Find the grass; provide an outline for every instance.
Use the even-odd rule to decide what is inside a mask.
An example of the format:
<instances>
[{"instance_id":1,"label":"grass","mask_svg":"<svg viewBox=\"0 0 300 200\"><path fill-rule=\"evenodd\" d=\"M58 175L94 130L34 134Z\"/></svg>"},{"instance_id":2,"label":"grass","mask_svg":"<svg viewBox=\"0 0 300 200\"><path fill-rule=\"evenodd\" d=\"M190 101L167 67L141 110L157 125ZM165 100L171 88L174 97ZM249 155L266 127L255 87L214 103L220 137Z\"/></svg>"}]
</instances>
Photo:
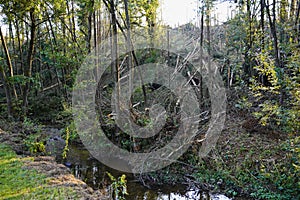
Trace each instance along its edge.
<instances>
[{"instance_id":1,"label":"grass","mask_svg":"<svg viewBox=\"0 0 300 200\"><path fill-rule=\"evenodd\" d=\"M27 170L23 169L24 161L33 158L23 157L19 157L12 151L10 147L6 145L0 144L0 199L78 199L76 192L71 189L67 187L54 187L48 184L47 183L47 178L44 174L40 174L33 170Z\"/></svg>"}]
</instances>

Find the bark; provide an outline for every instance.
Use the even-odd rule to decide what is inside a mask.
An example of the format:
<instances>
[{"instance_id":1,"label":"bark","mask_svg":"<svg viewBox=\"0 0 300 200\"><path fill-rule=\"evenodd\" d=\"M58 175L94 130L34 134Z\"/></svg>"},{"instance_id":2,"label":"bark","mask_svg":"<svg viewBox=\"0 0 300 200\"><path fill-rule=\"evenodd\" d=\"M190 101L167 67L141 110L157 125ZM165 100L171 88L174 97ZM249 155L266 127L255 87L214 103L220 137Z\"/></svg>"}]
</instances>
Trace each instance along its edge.
<instances>
[{"instance_id":1,"label":"bark","mask_svg":"<svg viewBox=\"0 0 300 200\"><path fill-rule=\"evenodd\" d=\"M204 33L204 10L202 7L201 14L200 25L201 29L200 36L200 69L202 72L203 66L203 49ZM202 90L204 90L203 85L203 79L201 75L200 77L199 84L200 90L199 99L200 97L201 106L203 106L203 95L204 91Z\"/></svg>"},{"instance_id":2,"label":"bark","mask_svg":"<svg viewBox=\"0 0 300 200\"><path fill-rule=\"evenodd\" d=\"M0 26L0 33L2 45L4 49L4 53L6 58L6 63L9 69L9 73L11 77L13 77L13 75L14 77L12 64L10 56L6 43L4 36L2 33L2 30Z\"/></svg>"},{"instance_id":3,"label":"bark","mask_svg":"<svg viewBox=\"0 0 300 200\"><path fill-rule=\"evenodd\" d=\"M299 19L300 7L300 1L298 1L298 4L296 13L295 22L295 26L299 25L298 24Z\"/></svg>"},{"instance_id":4,"label":"bark","mask_svg":"<svg viewBox=\"0 0 300 200\"><path fill-rule=\"evenodd\" d=\"M118 59L117 61L118 55L118 39L117 24L117 20L115 6L114 0L110 0L110 10L111 16L112 34L113 43L112 50L112 60L114 64L114 70L116 78L116 82L118 82L120 78L119 70Z\"/></svg>"},{"instance_id":5,"label":"bark","mask_svg":"<svg viewBox=\"0 0 300 200\"><path fill-rule=\"evenodd\" d=\"M117 85L117 91L116 108L116 112L119 113L120 107L120 90L121 90L119 81L120 79L120 73L118 59L118 40L117 23L116 10L114 0L110 0L109 4L110 6L111 21L112 31L112 54L111 56L113 65L112 68L115 78L115 81ZM120 130L119 129L117 125L116 124L115 129L116 134L118 134Z\"/></svg>"},{"instance_id":6,"label":"bark","mask_svg":"<svg viewBox=\"0 0 300 200\"><path fill-rule=\"evenodd\" d=\"M265 25L264 17L265 5L265 0L262 0L260 1L261 5L261 17L260 22L261 26L261 30L262 34L261 32L262 38L261 37L262 46L261 51L265 50L264 49L265 43L265 35L264 37L265 33L264 27Z\"/></svg>"},{"instance_id":7,"label":"bark","mask_svg":"<svg viewBox=\"0 0 300 200\"><path fill-rule=\"evenodd\" d=\"M6 75L5 71L1 65L0 67L0 77L3 83L4 88L6 96L7 108L8 116L11 117L12 115L12 100L10 92L9 84L8 84ZM2 33L1 26L0 28L0 33L2 44L4 48L5 53L6 55L8 51L7 48L6 43L4 37ZM8 66L10 61L10 66L11 64L9 54L5 56L8 56L7 60Z\"/></svg>"},{"instance_id":8,"label":"bark","mask_svg":"<svg viewBox=\"0 0 300 200\"><path fill-rule=\"evenodd\" d=\"M102 30L104 30L105 23L103 21L103 25L102 22L101 12L102 14L101 9L101 7L97 12L97 16L96 14L97 18L97 41L98 43L101 42L102 38ZM105 20L105 19L106 18L102 19Z\"/></svg>"},{"instance_id":9,"label":"bark","mask_svg":"<svg viewBox=\"0 0 300 200\"><path fill-rule=\"evenodd\" d=\"M70 20L72 20L72 23L70 25L72 26L70 26L72 30L72 32L71 32L73 37L73 41L77 41L76 36L76 29L75 18L75 14L74 1L72 0L71 3L72 1L71 6L72 13L71 16L72 16Z\"/></svg>"},{"instance_id":10,"label":"bark","mask_svg":"<svg viewBox=\"0 0 300 200\"><path fill-rule=\"evenodd\" d=\"M53 26L51 21L50 16L48 16L48 20L50 28L50 30L53 40L54 45L55 43L55 47L57 45L57 41L56 37L55 32L53 29Z\"/></svg>"},{"instance_id":11,"label":"bark","mask_svg":"<svg viewBox=\"0 0 300 200\"><path fill-rule=\"evenodd\" d=\"M206 21L207 34L208 50L208 55L211 55L211 42L210 33L211 35L210 26L210 11L211 13L210 3L211 2L207 1L206 6L206 17L205 21ZM210 67L210 60L209 62L209 69Z\"/></svg>"},{"instance_id":12,"label":"bark","mask_svg":"<svg viewBox=\"0 0 300 200\"><path fill-rule=\"evenodd\" d=\"M266 5L266 10L269 20L270 28L273 39L274 52L275 62L276 67L281 68L283 68L283 65L281 61L279 48L277 35L276 22L276 0L273 0L272 15L271 14L270 8L270 4ZM285 86L281 85L280 90L280 97L279 101L280 105L283 105L285 96L284 87ZM279 75L279 79L282 79L283 75L283 74L280 73Z\"/></svg>"},{"instance_id":13,"label":"bark","mask_svg":"<svg viewBox=\"0 0 300 200\"><path fill-rule=\"evenodd\" d=\"M93 48L95 57L94 61L95 60L94 64L95 66L94 72L95 76L95 80L98 80L98 64L99 60L97 56L98 55L97 48L97 33L98 35L97 28L97 19L96 10L94 10L93 13L93 34L94 32L93 39Z\"/></svg>"},{"instance_id":14,"label":"bark","mask_svg":"<svg viewBox=\"0 0 300 200\"><path fill-rule=\"evenodd\" d=\"M20 70L19 74L23 74L24 70L24 60L23 56L22 43L22 37L21 39L20 35L21 37L20 28L19 24L20 25L18 21L15 21L16 33L17 34L18 46L19 56L20 60L19 58L20 64Z\"/></svg>"},{"instance_id":15,"label":"bark","mask_svg":"<svg viewBox=\"0 0 300 200\"><path fill-rule=\"evenodd\" d=\"M297 40L300 46L300 25L299 21L300 9L300 1L298 1L298 3L295 19L295 25L294 23L295 29L294 27L296 38L297 36L296 40L296 42Z\"/></svg>"},{"instance_id":16,"label":"bark","mask_svg":"<svg viewBox=\"0 0 300 200\"><path fill-rule=\"evenodd\" d=\"M126 19L127 29L127 44L128 60L128 67L130 71L129 76L129 87L130 91L129 91L131 94L132 90L131 92L133 81L133 74L132 61L132 57L131 50L132 52L131 41L131 34L130 29L131 27L129 14L128 9L128 0L124 0L125 10Z\"/></svg>"},{"instance_id":17,"label":"bark","mask_svg":"<svg viewBox=\"0 0 300 200\"><path fill-rule=\"evenodd\" d=\"M36 19L34 13L34 9L33 7L30 11L30 19L31 23L30 28L30 36L28 52L27 59L26 68L24 72L25 77L29 79L32 77L32 66L33 62L35 45L36 33L36 28L37 30L36 23ZM30 82L27 80L24 87L23 92L23 112L25 118L27 114L28 104L28 98L30 87Z\"/></svg>"},{"instance_id":18,"label":"bark","mask_svg":"<svg viewBox=\"0 0 300 200\"><path fill-rule=\"evenodd\" d=\"M210 5L210 1L208 0L206 2L206 11L205 16L206 14L205 18L207 33L206 33L208 49L208 54L210 58L211 55L211 34L210 25L211 27L210 20L210 14L211 10ZM203 93L203 97L209 99L209 92L207 87L205 87L205 90L204 88L202 95ZM212 68L211 67L211 60L212 59L208 58L208 69L211 73ZM205 105L203 106L207 106L209 105Z\"/></svg>"},{"instance_id":19,"label":"bark","mask_svg":"<svg viewBox=\"0 0 300 200\"><path fill-rule=\"evenodd\" d=\"M10 40L10 44L12 44L13 54L16 55L17 55L15 41L14 39L13 26L12 22L9 19L9 30ZM15 66L16 68L17 64L17 60L15 59L12 60L14 61L12 66L10 70L10 75L12 76L14 75L14 71L13 66ZM17 95L14 84L12 87L13 87L13 90L15 98L17 99Z\"/></svg>"},{"instance_id":20,"label":"bark","mask_svg":"<svg viewBox=\"0 0 300 200\"><path fill-rule=\"evenodd\" d=\"M265 18L264 20L265 14L265 0L260 0L260 4L261 10L260 9L261 14L260 12L261 17L260 21L261 31L261 53L264 54L265 46ZM261 75L263 76L259 76L259 78L263 85L266 85L265 76L266 75Z\"/></svg>"},{"instance_id":21,"label":"bark","mask_svg":"<svg viewBox=\"0 0 300 200\"><path fill-rule=\"evenodd\" d=\"M4 70L1 65L0 68L0 76L2 83L3 81L3 85L5 92L6 96L7 108L7 113L9 117L12 117L12 101L10 91L10 89L8 85L6 75Z\"/></svg>"},{"instance_id":22,"label":"bark","mask_svg":"<svg viewBox=\"0 0 300 200\"><path fill-rule=\"evenodd\" d=\"M246 74L248 74L249 77L252 77L254 74L252 63L252 59L250 53L253 46L252 33L252 18L251 5L251 1L249 0L247 0L247 4L246 6L247 12L247 20L249 28L247 32L247 37L246 39L247 41L245 53L245 59L244 70Z\"/></svg>"},{"instance_id":23,"label":"bark","mask_svg":"<svg viewBox=\"0 0 300 200\"><path fill-rule=\"evenodd\" d=\"M268 16L270 27L271 34L273 38L274 53L276 65L277 67L281 67L280 60L280 55L278 43L277 31L276 24L276 0L273 0L272 15L270 9L270 4L266 5L266 11Z\"/></svg>"},{"instance_id":24,"label":"bark","mask_svg":"<svg viewBox=\"0 0 300 200\"><path fill-rule=\"evenodd\" d=\"M132 54L131 37L131 33L130 31L131 27L129 14L128 7L128 0L124 0L125 10L126 21L127 29L127 39L126 44L127 42L128 61L128 68L130 72L129 75L129 93L132 94L133 84L133 78L134 74L133 73L132 58ZM138 146L136 142L134 137L132 138L133 146L133 151L135 151L137 146ZM132 110L132 106L130 106L131 111ZM147 100L146 98L145 101ZM131 126L130 128L132 128Z\"/></svg>"},{"instance_id":25,"label":"bark","mask_svg":"<svg viewBox=\"0 0 300 200\"><path fill-rule=\"evenodd\" d=\"M290 13L289 18L292 19L294 18L295 14L296 4L296 0L291 0L290 9Z\"/></svg>"},{"instance_id":26,"label":"bark","mask_svg":"<svg viewBox=\"0 0 300 200\"><path fill-rule=\"evenodd\" d=\"M13 70L14 72L13 67L9 51L7 46L6 41L2 32L1 27L0 28L0 33L2 45L4 49L4 53L6 58L6 63L8 67L9 71L9 74L12 79L14 75ZM11 86L12 88L13 92L16 99L17 101L17 95L14 85ZM9 88L10 86L11 84L8 82L7 83Z\"/></svg>"},{"instance_id":27,"label":"bark","mask_svg":"<svg viewBox=\"0 0 300 200\"><path fill-rule=\"evenodd\" d=\"M86 39L86 44L88 51L89 54L91 51L92 45L91 47L92 33L92 28L93 28L92 26L94 10L94 1L92 1L89 3L88 10L88 15L87 19L88 21L87 25L88 31Z\"/></svg>"}]
</instances>

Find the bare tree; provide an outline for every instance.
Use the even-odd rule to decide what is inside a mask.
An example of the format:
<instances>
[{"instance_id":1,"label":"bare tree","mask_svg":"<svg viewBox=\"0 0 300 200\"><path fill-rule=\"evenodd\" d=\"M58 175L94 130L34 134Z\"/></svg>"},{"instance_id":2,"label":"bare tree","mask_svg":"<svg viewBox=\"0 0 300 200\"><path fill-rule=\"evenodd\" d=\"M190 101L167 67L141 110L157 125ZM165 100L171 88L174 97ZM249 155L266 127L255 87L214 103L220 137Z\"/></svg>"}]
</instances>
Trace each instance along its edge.
<instances>
[{"instance_id":1,"label":"bare tree","mask_svg":"<svg viewBox=\"0 0 300 200\"><path fill-rule=\"evenodd\" d=\"M0 73L1 79L3 83L4 89L6 94L7 108L8 114L11 118L12 114L12 101L10 92L9 83L8 85L6 74L4 69L1 65L0 68ZM12 66L10 58L7 47L2 31L0 26L0 33L2 44L4 48L5 53L7 58L7 64L8 66L13 67Z\"/></svg>"}]
</instances>

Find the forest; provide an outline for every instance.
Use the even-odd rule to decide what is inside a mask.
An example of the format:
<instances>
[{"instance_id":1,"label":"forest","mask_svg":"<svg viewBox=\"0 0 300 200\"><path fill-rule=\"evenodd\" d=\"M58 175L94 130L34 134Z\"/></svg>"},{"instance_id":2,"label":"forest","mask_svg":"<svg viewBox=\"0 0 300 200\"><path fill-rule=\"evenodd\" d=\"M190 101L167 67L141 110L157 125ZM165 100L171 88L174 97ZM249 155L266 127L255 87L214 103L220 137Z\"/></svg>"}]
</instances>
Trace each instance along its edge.
<instances>
[{"instance_id":1,"label":"forest","mask_svg":"<svg viewBox=\"0 0 300 200\"><path fill-rule=\"evenodd\" d=\"M19 0L0 0L0 40L0 199L147 199L151 200L168 199L300 199L300 0L231 0L235 12L223 23L216 22L212 13L219 0L197 0L197 21L174 27L165 24L161 18L161 0L37 0L33 1Z\"/></svg>"}]
</instances>

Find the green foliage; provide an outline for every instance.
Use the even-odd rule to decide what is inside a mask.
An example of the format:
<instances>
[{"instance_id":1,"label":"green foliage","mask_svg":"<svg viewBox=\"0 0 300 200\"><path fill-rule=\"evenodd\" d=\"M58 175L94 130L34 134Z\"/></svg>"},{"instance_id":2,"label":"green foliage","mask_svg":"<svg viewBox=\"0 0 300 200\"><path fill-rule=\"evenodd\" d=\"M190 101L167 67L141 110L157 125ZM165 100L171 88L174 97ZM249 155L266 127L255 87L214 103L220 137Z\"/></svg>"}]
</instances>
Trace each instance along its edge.
<instances>
[{"instance_id":1,"label":"green foliage","mask_svg":"<svg viewBox=\"0 0 300 200\"><path fill-rule=\"evenodd\" d=\"M241 146L236 152L226 153L222 152L223 156L221 158L217 157L209 161L205 160L198 162L198 171L195 175L200 182L210 184L217 191L225 187L225 192L230 196L237 196L242 193L247 194L256 199L298 199L300 194L300 146L300 136L292 140L284 142L281 146L274 147L270 149L262 148L262 151L258 154L253 154L254 150L248 146L243 151ZM231 159L239 157L244 159L236 163L232 160L228 166L228 164L224 164L224 159ZM278 155L279 154L283 154L286 155L282 159L273 160L274 155Z\"/></svg>"},{"instance_id":2,"label":"green foliage","mask_svg":"<svg viewBox=\"0 0 300 200\"><path fill-rule=\"evenodd\" d=\"M23 123L22 124L24 129L29 130L36 132L39 132L40 134L41 130L41 126L37 125L38 123L35 121L31 120L31 119L26 117L23 121Z\"/></svg>"},{"instance_id":3,"label":"green foliage","mask_svg":"<svg viewBox=\"0 0 300 200\"><path fill-rule=\"evenodd\" d=\"M238 100L238 101L235 105L236 108L244 110L248 110L252 107L252 103L248 100L246 96L243 96L242 98Z\"/></svg>"},{"instance_id":4,"label":"green foliage","mask_svg":"<svg viewBox=\"0 0 300 200\"><path fill-rule=\"evenodd\" d=\"M270 123L268 122L274 123L281 127L281 129L289 133L295 133L299 132L300 110L300 106L299 90L297 89L300 85L297 76L298 72L299 73L297 68L289 69L290 73L288 74L286 73L283 75L282 69L274 67L274 63L270 62L265 63L261 55L260 57L264 67L258 66L256 67L259 72L261 76L267 76L270 84L268 86L258 82L258 81L252 78L252 83L251 87L253 96L255 97L257 102L260 102L259 106L261 109L254 114L261 118L261 122L264 124Z\"/></svg>"},{"instance_id":5,"label":"green foliage","mask_svg":"<svg viewBox=\"0 0 300 200\"><path fill-rule=\"evenodd\" d=\"M23 127L26 128L34 128L34 124L29 118L25 118L23 122Z\"/></svg>"},{"instance_id":6,"label":"green foliage","mask_svg":"<svg viewBox=\"0 0 300 200\"><path fill-rule=\"evenodd\" d=\"M66 102L61 102L62 99L61 98L59 103L62 105L62 109L58 112L56 112L54 118L56 122L64 126L71 126L71 133L74 129L74 125L72 125L72 110L70 105ZM55 111L56 110L52 111L55 112Z\"/></svg>"},{"instance_id":7,"label":"green foliage","mask_svg":"<svg viewBox=\"0 0 300 200\"><path fill-rule=\"evenodd\" d=\"M117 179L112 175L108 172L106 172L110 179L111 179L112 183L111 185L112 191L111 197L114 199L119 200L125 200L125 195L128 195L127 191L127 187L126 183L127 183L126 179L126 175L123 174L122 176Z\"/></svg>"},{"instance_id":8,"label":"green foliage","mask_svg":"<svg viewBox=\"0 0 300 200\"><path fill-rule=\"evenodd\" d=\"M67 156L67 153L69 150L68 146L70 137L70 132L68 126L65 131L65 146L63 150L62 155L62 156L64 160Z\"/></svg>"},{"instance_id":9,"label":"green foliage","mask_svg":"<svg viewBox=\"0 0 300 200\"><path fill-rule=\"evenodd\" d=\"M32 134L30 135L25 139L24 143L30 152L30 153L34 154L39 153L44 153L46 152L45 145L44 146L45 141L40 141L39 136L36 134Z\"/></svg>"},{"instance_id":10,"label":"green foliage","mask_svg":"<svg viewBox=\"0 0 300 200\"><path fill-rule=\"evenodd\" d=\"M45 153L45 146L43 142L32 142L34 143L30 143L28 146L31 153L36 153L40 152L41 153Z\"/></svg>"},{"instance_id":11,"label":"green foliage","mask_svg":"<svg viewBox=\"0 0 300 200\"><path fill-rule=\"evenodd\" d=\"M30 81L30 78L27 77L23 75L16 75L12 77L8 77L8 81L13 84L19 84L24 86L26 83Z\"/></svg>"},{"instance_id":12,"label":"green foliage","mask_svg":"<svg viewBox=\"0 0 300 200\"><path fill-rule=\"evenodd\" d=\"M265 199L290 199L294 198L299 199L300 189L299 185L300 183L300 172L295 165L299 165L299 152L296 151L300 148L299 136L298 138L288 141L283 144L281 148L285 151L286 155L285 162L276 163L268 164L261 164L259 168L259 173L255 175L258 180L267 184L273 185L276 189L276 193L269 190L264 189L260 186L255 186L251 195L256 198Z\"/></svg>"},{"instance_id":13,"label":"green foliage","mask_svg":"<svg viewBox=\"0 0 300 200\"><path fill-rule=\"evenodd\" d=\"M41 139L40 134L42 130L42 126L39 123L28 118L25 118L22 124L23 128L25 132L29 133L29 134L24 141L24 143L28 150L33 154L39 153L43 154L46 152L45 145L45 139L47 138L42 138Z\"/></svg>"},{"instance_id":14,"label":"green foliage","mask_svg":"<svg viewBox=\"0 0 300 200\"><path fill-rule=\"evenodd\" d=\"M65 134L66 136L68 132L69 141L71 141L71 142L79 139L79 134L77 132L76 125L75 127L75 123L74 121L70 121L72 122L66 127L65 132ZM67 136L64 138L67 139Z\"/></svg>"},{"instance_id":15,"label":"green foliage","mask_svg":"<svg viewBox=\"0 0 300 200\"><path fill-rule=\"evenodd\" d=\"M253 14L251 9L256 6L261 6L257 3L250 3L247 8L246 4L242 4L238 14L228 23L226 36L226 57L230 62L230 67L235 70L237 85L245 87L245 83L249 83L251 91L250 98L254 97L256 102L252 107L257 111L253 114L260 118L262 123L280 127L284 132L294 134L299 132L300 110L299 90L300 86L299 78L300 68L300 59L299 61L300 52L298 46L297 36L291 24L293 24L293 18L288 18L289 13L287 6L287 1L276 2L279 9L275 25L277 37L277 47L274 41L275 34L269 30L271 30L267 15L265 16L264 27L262 31L260 18L250 17ZM264 5L271 10L272 16L272 5ZM226 68L224 70L224 79L226 79L227 73ZM275 54L277 49L278 55ZM244 105L238 104L239 107ZM246 10L249 6L250 10Z\"/></svg>"},{"instance_id":16,"label":"green foliage","mask_svg":"<svg viewBox=\"0 0 300 200\"><path fill-rule=\"evenodd\" d=\"M129 0L129 6L128 4L129 13L135 13L130 15L130 21L132 25L137 26L141 26L145 23L142 22L147 22L147 26L149 27L156 23L157 14L157 10L159 5L159 1L157 0L150 0L152 1L144 0Z\"/></svg>"}]
</instances>

